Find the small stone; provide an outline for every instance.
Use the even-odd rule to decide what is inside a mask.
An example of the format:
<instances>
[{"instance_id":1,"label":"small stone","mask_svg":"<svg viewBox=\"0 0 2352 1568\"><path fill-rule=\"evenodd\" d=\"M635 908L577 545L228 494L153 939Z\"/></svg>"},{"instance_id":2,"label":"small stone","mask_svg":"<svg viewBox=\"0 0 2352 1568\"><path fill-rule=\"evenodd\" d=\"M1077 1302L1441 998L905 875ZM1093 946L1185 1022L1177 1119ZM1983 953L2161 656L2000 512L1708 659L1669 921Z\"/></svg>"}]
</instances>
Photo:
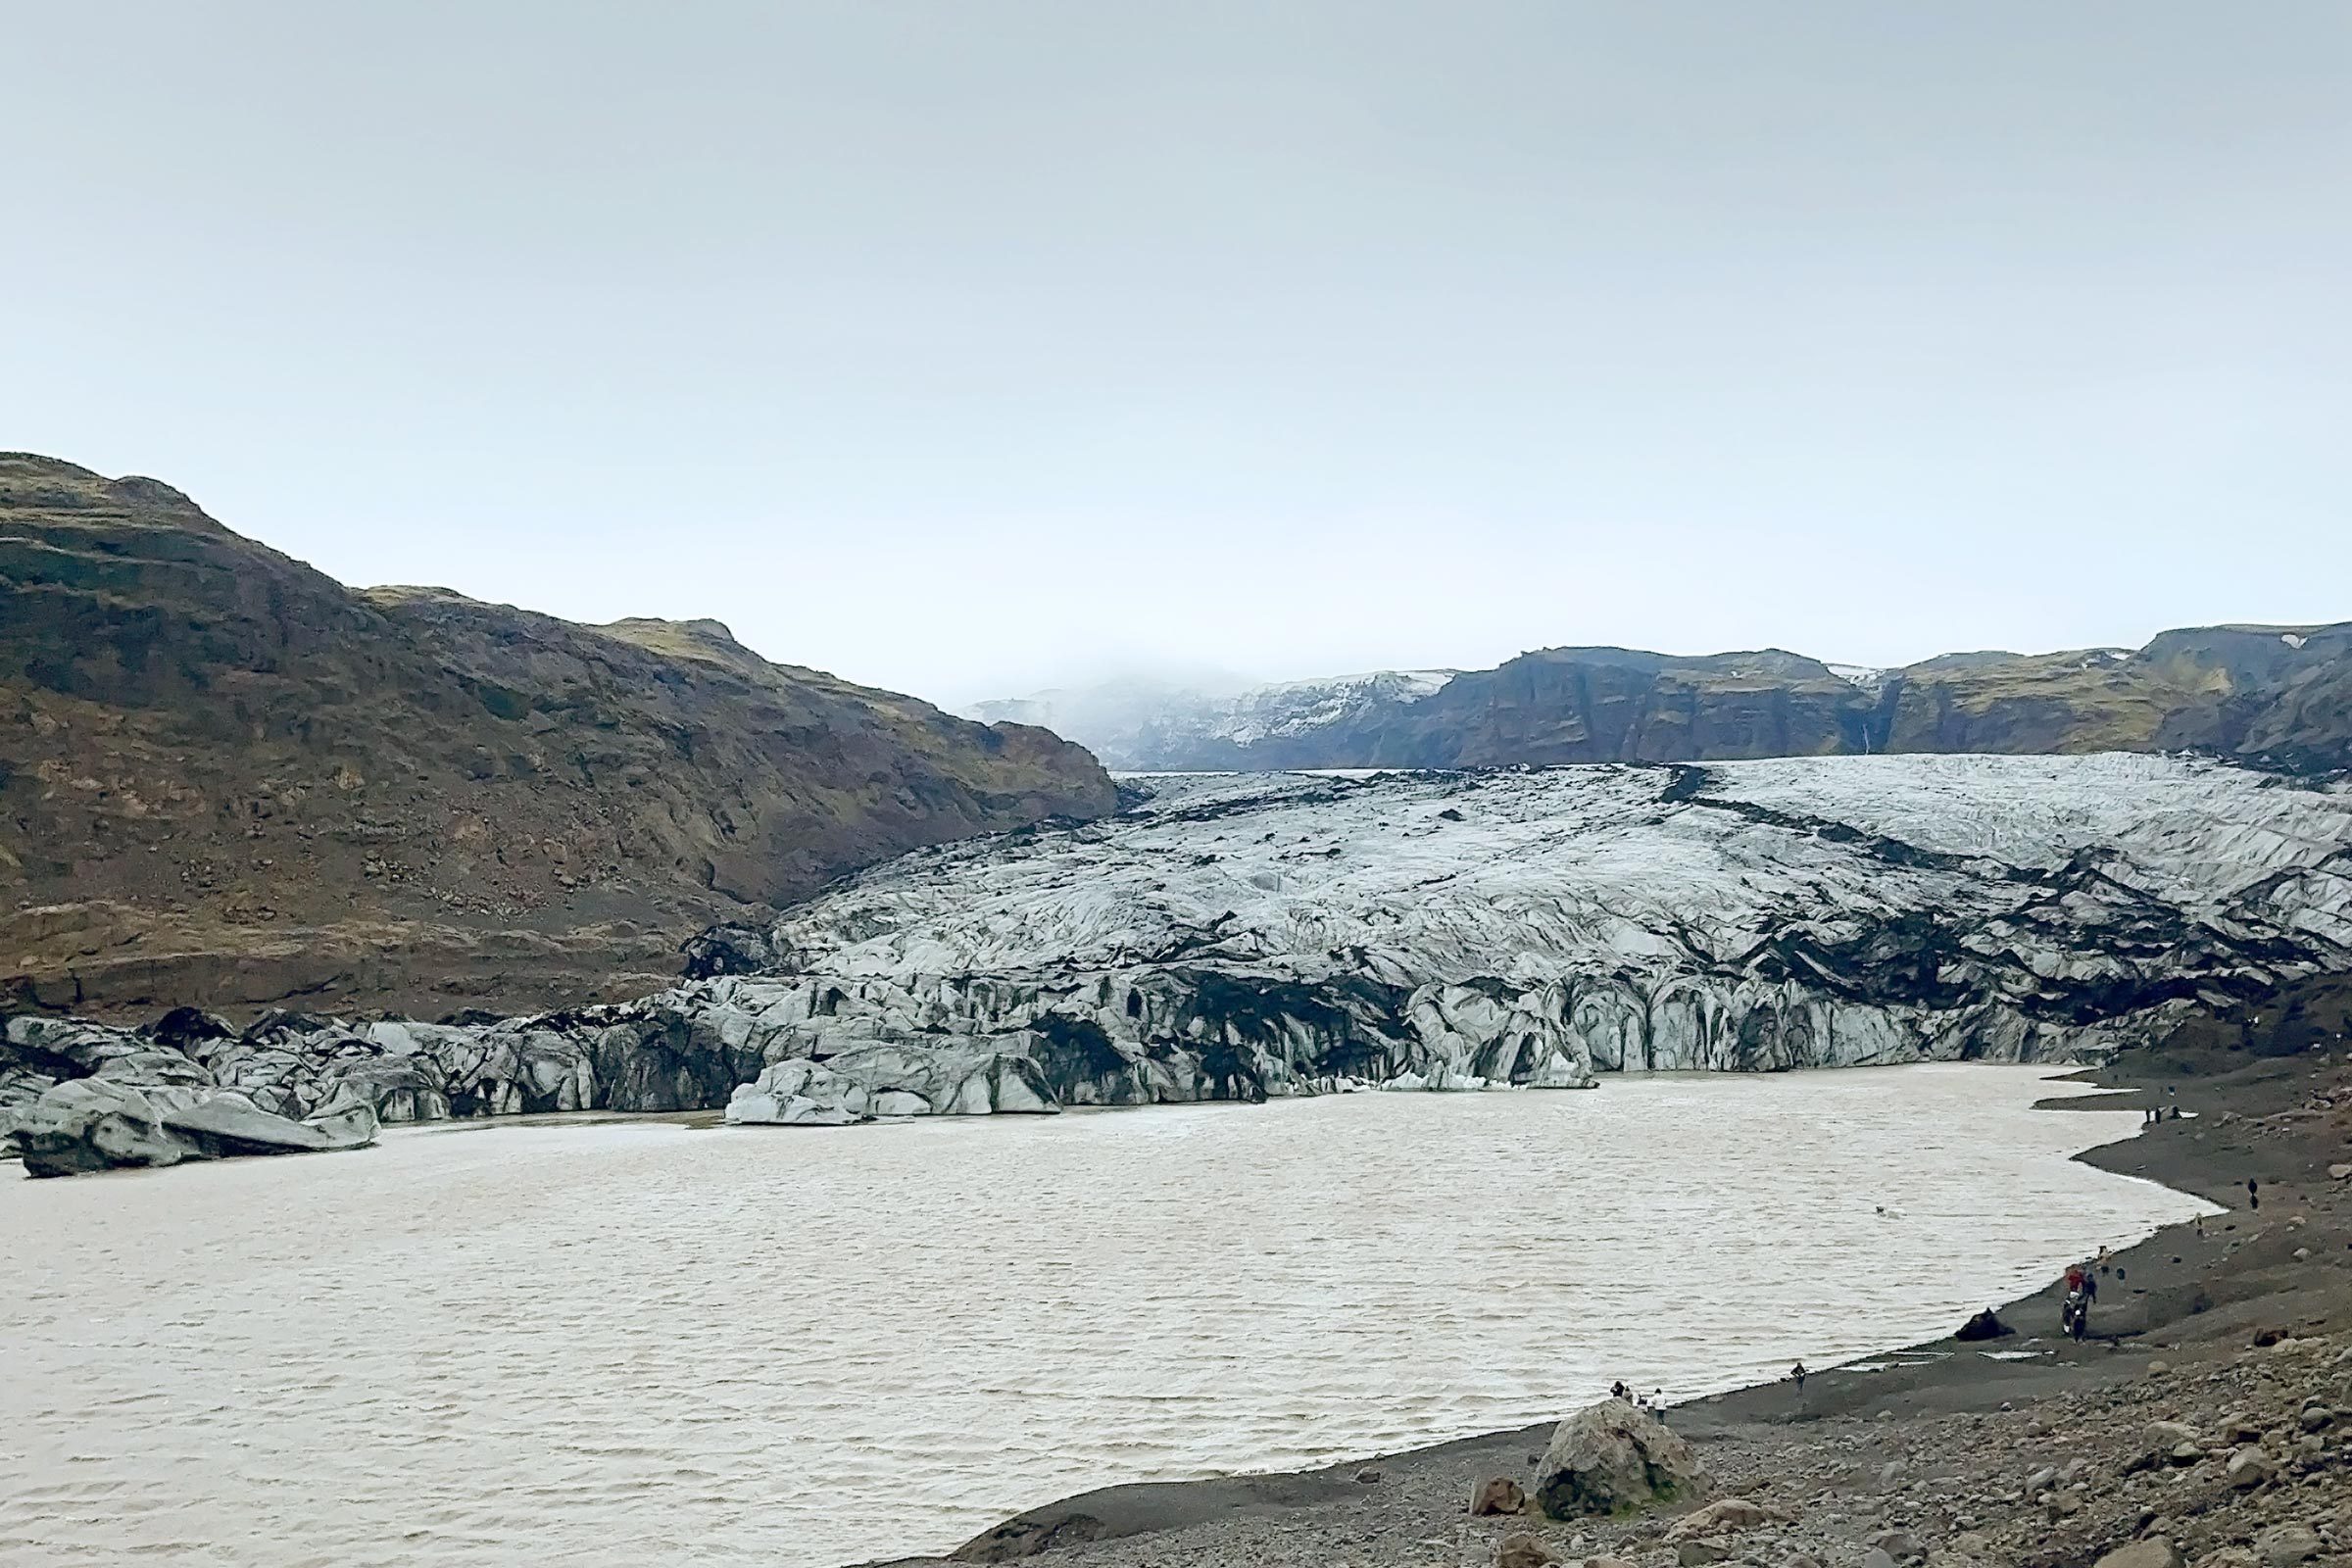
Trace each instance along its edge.
<instances>
[{"instance_id":1,"label":"small stone","mask_svg":"<svg viewBox=\"0 0 2352 1568\"><path fill-rule=\"evenodd\" d=\"M2162 1376L2168 1374L2171 1370L2170 1364L2164 1360L2158 1359L2149 1362L2146 1368L2147 1374L2151 1376Z\"/></svg>"},{"instance_id":2,"label":"small stone","mask_svg":"<svg viewBox=\"0 0 2352 1568\"><path fill-rule=\"evenodd\" d=\"M1895 1559L1882 1548L1872 1547L1863 1554L1859 1561L1858 1568L1898 1568Z\"/></svg>"},{"instance_id":3,"label":"small stone","mask_svg":"<svg viewBox=\"0 0 2352 1568\"><path fill-rule=\"evenodd\" d=\"M2083 1508L2083 1500L2080 1494L2070 1492L2051 1494L2046 1502L2047 1511L2052 1521L2073 1516Z\"/></svg>"},{"instance_id":4,"label":"small stone","mask_svg":"<svg viewBox=\"0 0 2352 1568\"><path fill-rule=\"evenodd\" d=\"M1357 1483L1367 1485L1378 1484L1383 1478L1383 1473L1380 1468L1368 1466L1357 1471L1354 1478Z\"/></svg>"},{"instance_id":5,"label":"small stone","mask_svg":"<svg viewBox=\"0 0 2352 1568\"><path fill-rule=\"evenodd\" d=\"M2172 1449L2169 1456L2172 1463L2176 1465L2193 1465L2206 1457L2206 1451L2195 1442L2181 1442Z\"/></svg>"},{"instance_id":6,"label":"small stone","mask_svg":"<svg viewBox=\"0 0 2352 1568\"><path fill-rule=\"evenodd\" d=\"M1544 1540L1531 1533L1519 1532L1504 1537L1496 1545L1494 1558L1494 1568L1549 1568L1564 1561Z\"/></svg>"},{"instance_id":7,"label":"small stone","mask_svg":"<svg viewBox=\"0 0 2352 1568\"><path fill-rule=\"evenodd\" d=\"M2307 1432L2319 1432L2329 1426L2334 1418L2334 1412L2326 1406L2307 1406L2302 1411L2299 1418L2300 1426Z\"/></svg>"},{"instance_id":8,"label":"small stone","mask_svg":"<svg viewBox=\"0 0 2352 1568\"><path fill-rule=\"evenodd\" d=\"M1880 1532L1868 1538L1867 1544L1873 1548L1886 1552L1889 1556L1897 1559L1921 1555L1921 1549L1915 1538L1907 1532L1899 1530L1889 1530Z\"/></svg>"},{"instance_id":9,"label":"small stone","mask_svg":"<svg viewBox=\"0 0 2352 1568\"><path fill-rule=\"evenodd\" d=\"M2241 1447L2232 1452L2227 1467L2226 1476L2230 1485L2241 1490L2250 1490L2272 1479L2274 1471L2270 1460L2257 1448Z\"/></svg>"},{"instance_id":10,"label":"small stone","mask_svg":"<svg viewBox=\"0 0 2352 1568\"><path fill-rule=\"evenodd\" d=\"M2029 1474L2024 1484L2025 1494L2030 1497L2034 1496L2056 1485L2058 1474L2054 1467L2044 1466Z\"/></svg>"},{"instance_id":11,"label":"small stone","mask_svg":"<svg viewBox=\"0 0 2352 1568\"><path fill-rule=\"evenodd\" d=\"M1701 1568L1705 1565L1726 1562L1733 1554L1731 1548L1719 1543L1703 1540L1686 1540L1676 1544L1677 1561L1681 1568Z\"/></svg>"}]
</instances>

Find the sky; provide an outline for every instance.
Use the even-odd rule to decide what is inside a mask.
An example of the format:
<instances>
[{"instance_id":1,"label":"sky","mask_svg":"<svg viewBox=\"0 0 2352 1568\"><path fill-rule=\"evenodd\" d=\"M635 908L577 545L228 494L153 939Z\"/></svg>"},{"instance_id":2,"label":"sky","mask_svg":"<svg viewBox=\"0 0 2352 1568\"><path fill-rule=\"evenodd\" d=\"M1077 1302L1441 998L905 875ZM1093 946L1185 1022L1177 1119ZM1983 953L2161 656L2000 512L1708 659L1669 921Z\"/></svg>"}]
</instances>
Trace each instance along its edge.
<instances>
[{"instance_id":1,"label":"sky","mask_svg":"<svg viewBox=\"0 0 2352 1568\"><path fill-rule=\"evenodd\" d=\"M1160 668L1285 678L1384 667L1486 666L1534 647L1615 643L1686 653L1771 646L1875 666L1958 649L2132 645L2172 624L2352 619L2352 6L2320 3L1589 4L1563 0L797 0L352 4L0 0L9 220L0 239L0 445L175 483L226 523L353 583L427 582L582 619L715 616L768 657L952 703Z\"/></svg>"}]
</instances>

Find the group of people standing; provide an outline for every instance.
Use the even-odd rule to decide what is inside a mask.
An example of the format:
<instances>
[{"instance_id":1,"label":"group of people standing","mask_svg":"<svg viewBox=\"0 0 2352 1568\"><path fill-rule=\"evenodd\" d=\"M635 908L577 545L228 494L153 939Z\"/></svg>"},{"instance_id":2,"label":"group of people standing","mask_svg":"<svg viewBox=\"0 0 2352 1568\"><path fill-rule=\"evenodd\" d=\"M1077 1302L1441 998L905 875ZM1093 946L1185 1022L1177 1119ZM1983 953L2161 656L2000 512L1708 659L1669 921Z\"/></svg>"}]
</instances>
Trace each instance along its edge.
<instances>
[{"instance_id":1,"label":"group of people standing","mask_svg":"<svg viewBox=\"0 0 2352 1568\"><path fill-rule=\"evenodd\" d=\"M1654 1414L1662 1413L1664 1407L1663 1389L1656 1389L1644 1394L1631 1388L1621 1379L1612 1384L1610 1392L1611 1397L1632 1402L1639 1409Z\"/></svg>"}]
</instances>

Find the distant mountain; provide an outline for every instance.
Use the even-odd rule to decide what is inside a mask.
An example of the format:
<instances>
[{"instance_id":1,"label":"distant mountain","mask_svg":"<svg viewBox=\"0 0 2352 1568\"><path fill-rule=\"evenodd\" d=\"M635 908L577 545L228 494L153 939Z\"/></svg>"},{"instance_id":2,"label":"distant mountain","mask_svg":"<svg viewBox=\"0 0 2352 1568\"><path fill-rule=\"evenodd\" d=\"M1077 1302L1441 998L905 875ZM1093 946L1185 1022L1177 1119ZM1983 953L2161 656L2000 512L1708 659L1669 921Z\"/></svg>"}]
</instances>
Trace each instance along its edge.
<instances>
[{"instance_id":1,"label":"distant mountain","mask_svg":"<svg viewBox=\"0 0 2352 1568\"><path fill-rule=\"evenodd\" d=\"M50 458L0 454L0 1002L93 1011L163 1004L392 1005L426 1014L459 1005L521 1008L646 990L676 975L678 943L705 925L808 896L837 875L923 845L1114 808L1114 787L1084 751L1039 729L956 719L919 701L761 660L713 621L627 620L596 628L427 588L354 589L224 528L178 492L150 478L110 479Z\"/></svg>"},{"instance_id":2,"label":"distant mountain","mask_svg":"<svg viewBox=\"0 0 2352 1568\"><path fill-rule=\"evenodd\" d=\"M1319 738L1370 721L1373 715L1407 707L1439 691L1458 673L1450 670L1378 672L1258 686L1237 691L1206 691L1177 684L1129 679L1077 690L1053 690L1025 698L980 703L972 715L988 722L1015 722L1045 727L1086 746L1112 768L1143 771L1260 768L1298 765L1259 760L1295 741L1311 749Z\"/></svg>"},{"instance_id":3,"label":"distant mountain","mask_svg":"<svg viewBox=\"0 0 2352 1568\"><path fill-rule=\"evenodd\" d=\"M1777 649L1688 658L1614 648L1562 648L1530 653L1491 670L1376 673L1212 696L1144 687L1054 693L979 710L1045 725L1090 748L1112 769L1154 770L1478 766L1607 761L1674 761L1872 753L2073 754L2191 750L2301 771L2352 768L2352 621L2323 626L2221 626L2164 632L2139 651L2104 649L2039 655L1953 653L1890 671L1834 665Z\"/></svg>"}]
</instances>

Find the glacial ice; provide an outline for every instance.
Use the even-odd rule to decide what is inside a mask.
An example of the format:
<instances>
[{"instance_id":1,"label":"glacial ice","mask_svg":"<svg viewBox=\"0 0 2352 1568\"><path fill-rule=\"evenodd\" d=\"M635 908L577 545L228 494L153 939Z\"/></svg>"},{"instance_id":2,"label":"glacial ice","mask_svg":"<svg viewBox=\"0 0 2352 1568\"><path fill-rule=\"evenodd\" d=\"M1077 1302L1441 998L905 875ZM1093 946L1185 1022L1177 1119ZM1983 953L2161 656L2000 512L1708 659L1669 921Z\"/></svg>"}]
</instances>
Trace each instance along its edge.
<instances>
[{"instance_id":1,"label":"glacial ice","mask_svg":"<svg viewBox=\"0 0 2352 1568\"><path fill-rule=\"evenodd\" d=\"M235 1035L209 1022L183 1040L63 1020L11 1019L0 1055L0 1108L79 1070L152 1082L157 1060L297 1119L351 1089L388 1120L582 1108L727 1108L731 1122L801 1122L1393 1089L1575 1088L1621 1070L1759 1070L1945 1059L2084 1059L2161 1032L2192 1008L2255 996L2284 978L2352 968L2352 792L2186 758L2118 755L2081 758L1899 756L1456 773L1192 775L1129 779L1144 799L1116 817L921 850L850 878L761 928L720 927L688 944L691 981L638 1002L481 1024L348 1023L281 1014Z\"/></svg>"},{"instance_id":2,"label":"glacial ice","mask_svg":"<svg viewBox=\"0 0 2352 1568\"><path fill-rule=\"evenodd\" d=\"M2185 1009L2352 959L2352 796L2196 760L2120 755L2088 758L1885 757L1442 774L1174 776L1138 780L1151 798L1117 819L927 849L859 875L757 932L713 933L705 966L766 971L707 981L709 1004L744 1014L769 1054L827 1055L876 1040L947 1052L1009 1051L1037 1061L1064 1101L1089 1104L1317 1091L1350 1080L1444 1087L1581 1084L1596 1070L1760 1069L1958 1058L2044 1060L2094 1056L2165 1027Z\"/></svg>"}]
</instances>

